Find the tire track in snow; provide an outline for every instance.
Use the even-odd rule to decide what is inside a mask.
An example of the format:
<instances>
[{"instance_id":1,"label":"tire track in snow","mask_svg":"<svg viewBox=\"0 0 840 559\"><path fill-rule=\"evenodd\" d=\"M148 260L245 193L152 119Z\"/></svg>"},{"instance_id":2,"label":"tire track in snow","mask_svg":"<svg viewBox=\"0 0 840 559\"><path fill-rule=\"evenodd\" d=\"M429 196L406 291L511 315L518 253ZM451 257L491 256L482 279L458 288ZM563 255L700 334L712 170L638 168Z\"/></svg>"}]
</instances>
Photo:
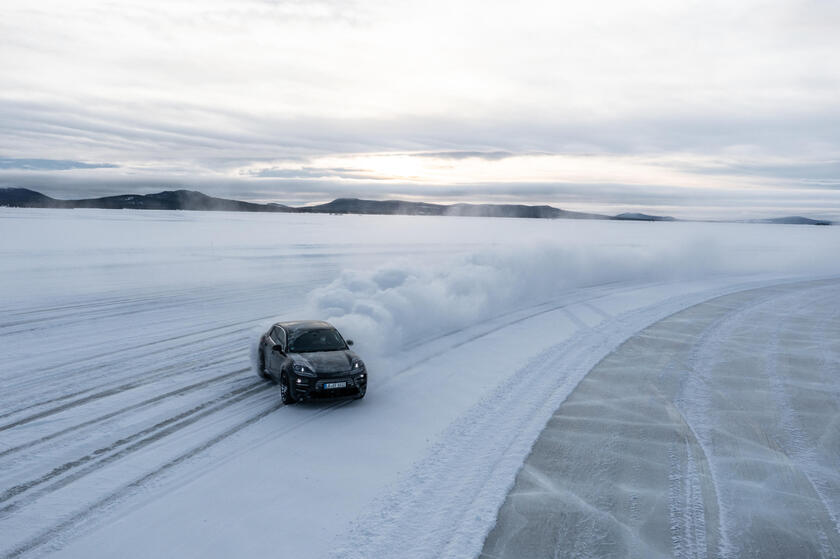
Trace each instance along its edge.
<instances>
[{"instance_id":1,"label":"tire track in snow","mask_svg":"<svg viewBox=\"0 0 840 559\"><path fill-rule=\"evenodd\" d=\"M14 548L6 555L6 559L15 559L44 546L75 527L95 516L103 513L146 485L163 476L177 466L195 457L254 423L283 408L280 402L269 408L251 416L185 452L169 460L161 466L143 475L100 498L69 517ZM278 432L276 438L285 437L300 428L339 407L347 405L350 401L341 401L324 408Z\"/></svg>"},{"instance_id":2,"label":"tire track in snow","mask_svg":"<svg viewBox=\"0 0 840 559\"><path fill-rule=\"evenodd\" d=\"M129 390L148 385L168 377L197 372L189 370L183 370L178 367L170 365L157 369L161 374L142 377L134 381L112 387L71 401L49 409L38 412L4 425L0 426L0 432L22 426L37 420L45 418L101 399L120 394ZM222 359L205 363L202 368L209 366L218 365L237 360L238 357L228 356ZM33 404L13 413L21 413L44 404ZM171 370L181 370L182 372L172 375ZM59 401L64 398L48 401L50 402ZM81 394L95 389L82 391Z\"/></svg>"},{"instance_id":3,"label":"tire track in snow","mask_svg":"<svg viewBox=\"0 0 840 559\"><path fill-rule=\"evenodd\" d=\"M561 296L524 308L519 308L486 318L478 322L493 321L516 314L528 309L537 311L533 314L529 314L526 318L532 318L546 312L557 310L558 300L565 300L570 296L578 295L582 292L599 289L599 295L595 298L601 298L630 289L625 282L612 281L589 285L582 288L569 290ZM477 322L463 327L453 329L444 333L420 340L406 345L403 349L410 350L460 333L468 329L475 327ZM611 285L618 286L611 289L603 289ZM582 325L584 322L577 319ZM588 301L588 299L578 301Z\"/></svg>"},{"instance_id":4,"label":"tire track in snow","mask_svg":"<svg viewBox=\"0 0 840 559\"><path fill-rule=\"evenodd\" d=\"M706 559L707 555L705 508L702 493L702 482L691 448L692 444L685 440L684 448L687 459L684 467L674 447L669 450L669 512L671 520L671 530L674 555L675 559Z\"/></svg>"},{"instance_id":5,"label":"tire track in snow","mask_svg":"<svg viewBox=\"0 0 840 559\"><path fill-rule=\"evenodd\" d=\"M125 390L142 386L173 375L167 374L174 369L180 369L179 364L170 364L149 371L142 377L114 387L114 383L107 383L34 403L0 414L0 419L23 413L28 410L47 405L85 394L104 387L109 387L100 393L85 397L68 404L63 404L53 409L40 412L32 416L0 427L1 431L66 410L70 407L83 404L102 397L106 397ZM255 325L272 317L259 317L259 318L236 322L213 328L167 338L139 345L131 346L130 350L142 350L153 346L178 340L185 340L189 338L203 336L200 341L203 343L228 338L238 333L249 332ZM170 352L185 352L191 342L187 341L149 352L142 352L142 358L158 356ZM126 349L120 348L92 356L87 356L66 364L75 364L100 358L120 355L120 363L131 359L124 354ZM66 377L82 370L86 372L114 368L113 362L106 362L92 368L64 370L60 369L54 372L54 376ZM201 363L200 368L204 368L208 365L220 364L222 360ZM238 340L232 340L230 345L239 349ZM205 333L223 329L224 331L209 336ZM222 348L211 345L210 349L217 352ZM242 325L249 325L241 328L234 328ZM234 351L228 355L239 354ZM233 327L233 330L225 330Z\"/></svg>"},{"instance_id":6,"label":"tire track in snow","mask_svg":"<svg viewBox=\"0 0 840 559\"><path fill-rule=\"evenodd\" d=\"M143 359L188 347L188 341L182 341L191 338L198 338L197 343L206 343L214 340L227 338L234 334L248 331L261 322L273 318L270 316L240 321L220 326L188 333L171 336L145 343L112 349L108 351L71 360L63 361L60 367L48 367L51 375L38 377L37 381L42 382L52 377L65 378L78 372L89 373L93 371L108 369L114 367L114 362L105 362L92 367L88 366L77 369L67 368L73 365L78 365L96 360L115 356L119 356L119 362L124 362L136 353ZM150 351L146 351L150 348L162 344L172 344L172 345ZM215 334L207 334L218 330L222 331ZM15 412L9 412L0 417L4 417ZM33 383L30 377L27 384Z\"/></svg>"},{"instance_id":7,"label":"tire track in snow","mask_svg":"<svg viewBox=\"0 0 840 559\"><path fill-rule=\"evenodd\" d=\"M787 441L779 437L774 437L778 446L808 481L833 523L839 535L840 532L837 515L825 493L825 488L831 484L814 465L817 458L815 447L810 441L801 427L795 405L791 402L782 377L778 369L779 359L783 354L780 347L781 325L774 321L771 334L766 341L766 348L763 353L767 358L764 371L768 378L773 398L778 406L781 432L785 433ZM812 515L812 522L817 529L823 556L831 556L830 543L827 534L821 529L816 517ZM816 300L822 302L836 299L836 292ZM797 307L802 303L794 298L793 305ZM823 326L829 319L824 319L818 326ZM825 308L820 303L816 308Z\"/></svg>"},{"instance_id":8,"label":"tire track in snow","mask_svg":"<svg viewBox=\"0 0 840 559\"><path fill-rule=\"evenodd\" d=\"M738 409L737 403L731 401L727 394L712 388L709 384L708 373L714 369L722 358L722 348L738 327L750 319L750 314L765 305L778 303L779 299L801 297L801 293L788 294L783 288L770 288L762 289L770 295L761 296L749 303L723 315L707 327L694 345L688 359L688 373L683 379L683 387L674 402L682 419L695 438L709 468L709 476L717 501L720 541L718 556L724 558L737 557L742 553L738 544L742 539L738 533L732 533L737 527L732 510L734 506L728 491L723 489L719 480L727 479L714 452L714 428L708 422L713 397L729 401L733 409ZM702 492L695 499L687 501L680 515L684 517L692 515L690 509L702 506ZM763 433L762 428L753 419L743 418L742 422L756 433ZM812 293L820 288L811 286L804 288Z\"/></svg>"},{"instance_id":9,"label":"tire track in snow","mask_svg":"<svg viewBox=\"0 0 840 559\"><path fill-rule=\"evenodd\" d=\"M84 322L94 319L111 318L136 314L138 311L134 309L122 311L112 314L98 314L109 310L128 306L141 308L140 312L153 311L182 306L184 302L184 296L194 295L195 289L165 292L152 295L126 299L117 297L103 301L99 300L77 305L68 305L31 310L9 312L4 316L23 316L31 314L70 310L72 311L64 314L53 314L42 317L16 322L8 322L0 324L0 331L16 325L27 323L46 323L50 327L55 327L54 321L62 324L63 319L68 318L74 319L69 323ZM231 296L239 295L238 301L242 302L242 294L251 295L250 299L258 300L264 297L262 291L257 292L252 288L245 288L225 291L213 297L201 299L202 304L230 300ZM311 280L283 284L283 289L308 288L313 284ZM149 307L144 304L151 301L158 303L166 300L167 304ZM274 285L262 288L266 291L273 292ZM24 330L18 331L2 332L3 335L19 333ZM80 313L78 309L91 309L86 313ZM171 305L168 301L175 301Z\"/></svg>"},{"instance_id":10,"label":"tire track in snow","mask_svg":"<svg viewBox=\"0 0 840 559\"><path fill-rule=\"evenodd\" d=\"M58 466L46 474L7 489L0 496L0 505L14 498L69 472L67 476L37 492L25 501L11 503L0 508L0 518L37 499L103 467L111 462L125 457L164 437L168 436L210 415L218 412L250 396L264 392L270 387L263 382L254 382L207 401L134 433L123 437L107 446L99 448L81 457Z\"/></svg>"},{"instance_id":11,"label":"tire track in snow","mask_svg":"<svg viewBox=\"0 0 840 559\"><path fill-rule=\"evenodd\" d=\"M717 361L723 341L720 331L748 309L775 296L770 295L732 312L727 312L706 328L693 346L688 358L688 369L684 378L682 388L674 403L684 424L691 433L709 468L709 480L715 496L718 513L718 532L720 537L718 555L722 558L737 556L732 543L730 512L731 506L722 490L719 480L722 476L710 450L713 446L711 429L706 423L711 406L709 389L704 378L706 370L710 370ZM686 501L681 511L679 502L675 503L674 513L677 518L693 518L691 510L703 508L702 493L692 493L693 499ZM694 550L693 542L680 542L681 549Z\"/></svg>"},{"instance_id":12,"label":"tire track in snow","mask_svg":"<svg viewBox=\"0 0 840 559\"><path fill-rule=\"evenodd\" d=\"M158 298L154 307L150 308L140 301L123 305L118 309L111 306L104 306L100 309L92 310L86 313L71 312L61 315L53 315L46 318L35 318L25 319L14 322L8 322L0 325L0 329L3 335L17 334L39 330L49 327L64 326L82 321L101 320L135 315L139 313L165 310L184 306L182 301L173 301L162 304ZM36 325L46 323L43 327L14 328L18 326ZM223 300L220 296L217 300ZM213 298L207 301L213 302Z\"/></svg>"},{"instance_id":13,"label":"tire track in snow","mask_svg":"<svg viewBox=\"0 0 840 559\"><path fill-rule=\"evenodd\" d=\"M152 397L137 403L97 417L84 422L52 433L43 437L31 440L27 442L0 452L0 458L47 442L56 438L125 414L163 401L176 396L181 396L200 389L205 388L219 382L230 379L251 369L247 367L219 375L169 392Z\"/></svg>"},{"instance_id":14,"label":"tire track in snow","mask_svg":"<svg viewBox=\"0 0 840 559\"><path fill-rule=\"evenodd\" d=\"M825 380L826 385L832 384L840 367L836 354L832 360L828 344L831 338L822 335L828 324L837 324L840 317L840 310L836 310L831 314L827 316L821 321L813 325L811 339L818 339L822 355L820 365L817 369L821 378ZM831 480L826 479L821 470L808 462L811 478L816 490L834 523L836 532L840 536L840 508L827 494L832 485ZM837 293L827 295L825 301L830 302L837 300ZM840 392L835 391L834 396L840 400ZM831 370L833 364L835 369Z\"/></svg>"},{"instance_id":15,"label":"tire track in snow","mask_svg":"<svg viewBox=\"0 0 840 559\"><path fill-rule=\"evenodd\" d=\"M46 316L36 319L40 321L49 321L70 316L77 318L85 317L89 315L78 311L86 309L112 308L118 306L136 305L142 303L182 297L193 293L193 290L176 290L168 292L157 292L151 295L127 298L123 297L99 298L88 302L37 308L31 308L15 310L2 309L3 315L8 317L25 316L36 314L46 314ZM0 330L16 323L0 323ZM66 314L53 314L61 311L72 311Z\"/></svg>"},{"instance_id":16,"label":"tire track in snow","mask_svg":"<svg viewBox=\"0 0 840 559\"><path fill-rule=\"evenodd\" d=\"M146 370L143 376L138 378L135 374L131 381L124 378L118 378L111 382L107 382L71 392L37 402L31 402L19 408L0 414L0 419L4 419L43 407L94 392L98 390L107 392L115 387L126 387L133 383L141 383L136 386L141 386L165 379L195 373L204 369L209 365L217 365L237 359L239 355L239 351L228 351L212 361L197 363L192 359L191 364L186 366L181 362L170 362L166 365L151 368ZM107 363L90 370L105 370L116 367L113 363ZM183 351L185 346L179 346L171 348L172 351ZM215 348L217 354L224 350L223 345ZM235 344L231 343L230 348L239 348ZM84 371L80 370L69 373L73 374ZM60 408L59 412L67 408ZM173 373L174 370L181 371ZM159 359L160 362L166 359Z\"/></svg>"}]
</instances>

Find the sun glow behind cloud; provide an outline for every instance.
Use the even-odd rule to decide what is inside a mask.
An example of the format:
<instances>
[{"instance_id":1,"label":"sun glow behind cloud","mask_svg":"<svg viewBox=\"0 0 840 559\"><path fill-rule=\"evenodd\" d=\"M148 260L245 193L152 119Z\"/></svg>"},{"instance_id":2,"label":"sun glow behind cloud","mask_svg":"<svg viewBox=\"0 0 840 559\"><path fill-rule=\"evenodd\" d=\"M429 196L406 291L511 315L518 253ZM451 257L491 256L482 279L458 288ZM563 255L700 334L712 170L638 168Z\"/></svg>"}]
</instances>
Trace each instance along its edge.
<instances>
[{"instance_id":1,"label":"sun glow behind cloud","mask_svg":"<svg viewBox=\"0 0 840 559\"><path fill-rule=\"evenodd\" d=\"M679 186L687 189L696 188L724 189L733 187L768 186L767 180L752 185L734 173L726 175L727 163L721 160L678 154L655 157L647 156L530 154L483 157L480 152L471 152L466 156L447 157L445 153L421 153L406 153L354 154L311 158L305 165L283 162L248 166L238 169L238 175L265 178L325 179L351 181L379 181L383 183L412 183L432 185L459 185L521 182L532 183L609 183L635 185ZM697 169L707 169L714 178L698 173Z\"/></svg>"}]
</instances>

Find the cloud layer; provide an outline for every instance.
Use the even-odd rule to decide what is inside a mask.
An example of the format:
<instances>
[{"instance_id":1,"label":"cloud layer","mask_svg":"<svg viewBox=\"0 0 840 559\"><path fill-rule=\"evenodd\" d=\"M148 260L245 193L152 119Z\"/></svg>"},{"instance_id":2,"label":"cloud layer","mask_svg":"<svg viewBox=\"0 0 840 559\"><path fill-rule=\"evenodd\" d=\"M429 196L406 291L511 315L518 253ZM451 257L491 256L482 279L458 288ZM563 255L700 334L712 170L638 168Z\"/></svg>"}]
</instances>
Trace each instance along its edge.
<instances>
[{"instance_id":1,"label":"cloud layer","mask_svg":"<svg viewBox=\"0 0 840 559\"><path fill-rule=\"evenodd\" d=\"M314 201L357 190L379 197L396 194L446 199L507 197L511 201L562 204L586 190L577 203L642 205L654 194L671 188L683 204L697 198L725 209L734 199L796 200L838 208L840 153L840 71L834 60L840 46L840 9L834 1L806 0L683 3L596 1L577 6L546 2L396 2L266 1L184 3L124 1L108 2L11 1L0 24L0 69L5 77L0 106L0 182L31 182L49 172L45 187L74 197L81 187L114 194L126 182L154 190L173 182L198 189L226 183L238 198Z\"/></svg>"}]
</instances>

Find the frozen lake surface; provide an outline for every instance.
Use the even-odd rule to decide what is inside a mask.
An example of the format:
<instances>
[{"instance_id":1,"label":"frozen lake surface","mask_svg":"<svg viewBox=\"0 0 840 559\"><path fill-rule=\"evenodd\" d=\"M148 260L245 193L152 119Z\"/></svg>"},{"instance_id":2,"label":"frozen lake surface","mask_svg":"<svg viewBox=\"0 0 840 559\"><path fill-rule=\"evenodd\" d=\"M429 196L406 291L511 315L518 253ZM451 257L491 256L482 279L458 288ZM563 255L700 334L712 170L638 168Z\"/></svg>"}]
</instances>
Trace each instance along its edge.
<instances>
[{"instance_id":1,"label":"frozen lake surface","mask_svg":"<svg viewBox=\"0 0 840 559\"><path fill-rule=\"evenodd\" d=\"M666 500L649 509L651 525L598 526L630 550L653 548L667 556L739 556L749 500L765 495L762 534L772 532L788 512L796 523L780 539L816 553L837 553L837 478L824 465L837 462L837 444L816 430L836 406L838 289L840 228L733 224L643 223L412 217L0 209L0 553L4 556L129 557L172 556L409 557L476 557L486 544L516 549L504 515L529 464L517 475L547 421L550 426L587 385L609 376L608 363L627 360L638 379L624 379L628 386L655 400L665 385L675 409L693 427L693 438L645 438L665 481L638 492L637 508L664 490ZM296 318L330 319L356 343L372 377L367 398L359 402L282 407L275 387L260 380L251 368L253 342L270 322ZM591 452L595 467L580 458L566 466L580 491L601 490L596 502L621 498L601 484L610 460ZM733 309L752 296L740 293L778 293L780 302L732 312L708 328L716 306L693 306L720 296L734 297ZM651 328L674 333L670 346L657 335L657 365L648 370L627 347ZM619 469L633 452L649 452L630 434L618 430L613 460ZM721 373L734 367L766 383L756 395ZM739 391L744 410L739 416L716 399L716 385ZM633 413L619 397L606 405L617 420ZM796 377L807 359L817 359L819 371ZM803 504L816 495L823 507L808 515ZM601 430L590 438L578 448L597 447ZM687 327L661 326L681 315ZM555 536L551 549L570 550ZM694 370L666 365L693 362ZM805 413L818 404L820 418ZM712 500L710 490L728 490Z\"/></svg>"},{"instance_id":2,"label":"frozen lake surface","mask_svg":"<svg viewBox=\"0 0 840 559\"><path fill-rule=\"evenodd\" d=\"M779 557L840 557L840 344L840 280L792 284L749 290L716 298L677 313L637 333L592 369L554 414L526 460L485 545L482 557Z\"/></svg>"}]
</instances>

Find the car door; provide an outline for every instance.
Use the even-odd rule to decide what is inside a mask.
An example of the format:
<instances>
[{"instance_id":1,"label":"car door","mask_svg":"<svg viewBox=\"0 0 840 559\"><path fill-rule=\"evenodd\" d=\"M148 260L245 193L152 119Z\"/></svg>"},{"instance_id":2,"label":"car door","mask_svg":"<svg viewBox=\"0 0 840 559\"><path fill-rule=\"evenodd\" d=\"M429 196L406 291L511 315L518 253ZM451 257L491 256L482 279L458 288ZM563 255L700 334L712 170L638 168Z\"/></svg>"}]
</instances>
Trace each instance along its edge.
<instances>
[{"instance_id":1,"label":"car door","mask_svg":"<svg viewBox=\"0 0 840 559\"><path fill-rule=\"evenodd\" d=\"M269 354L268 365L270 370L279 376L286 358L285 351L287 344L287 340L285 330L279 326L274 326L269 339L268 356ZM274 345L278 345L283 346L284 352L276 351L272 350Z\"/></svg>"}]
</instances>

